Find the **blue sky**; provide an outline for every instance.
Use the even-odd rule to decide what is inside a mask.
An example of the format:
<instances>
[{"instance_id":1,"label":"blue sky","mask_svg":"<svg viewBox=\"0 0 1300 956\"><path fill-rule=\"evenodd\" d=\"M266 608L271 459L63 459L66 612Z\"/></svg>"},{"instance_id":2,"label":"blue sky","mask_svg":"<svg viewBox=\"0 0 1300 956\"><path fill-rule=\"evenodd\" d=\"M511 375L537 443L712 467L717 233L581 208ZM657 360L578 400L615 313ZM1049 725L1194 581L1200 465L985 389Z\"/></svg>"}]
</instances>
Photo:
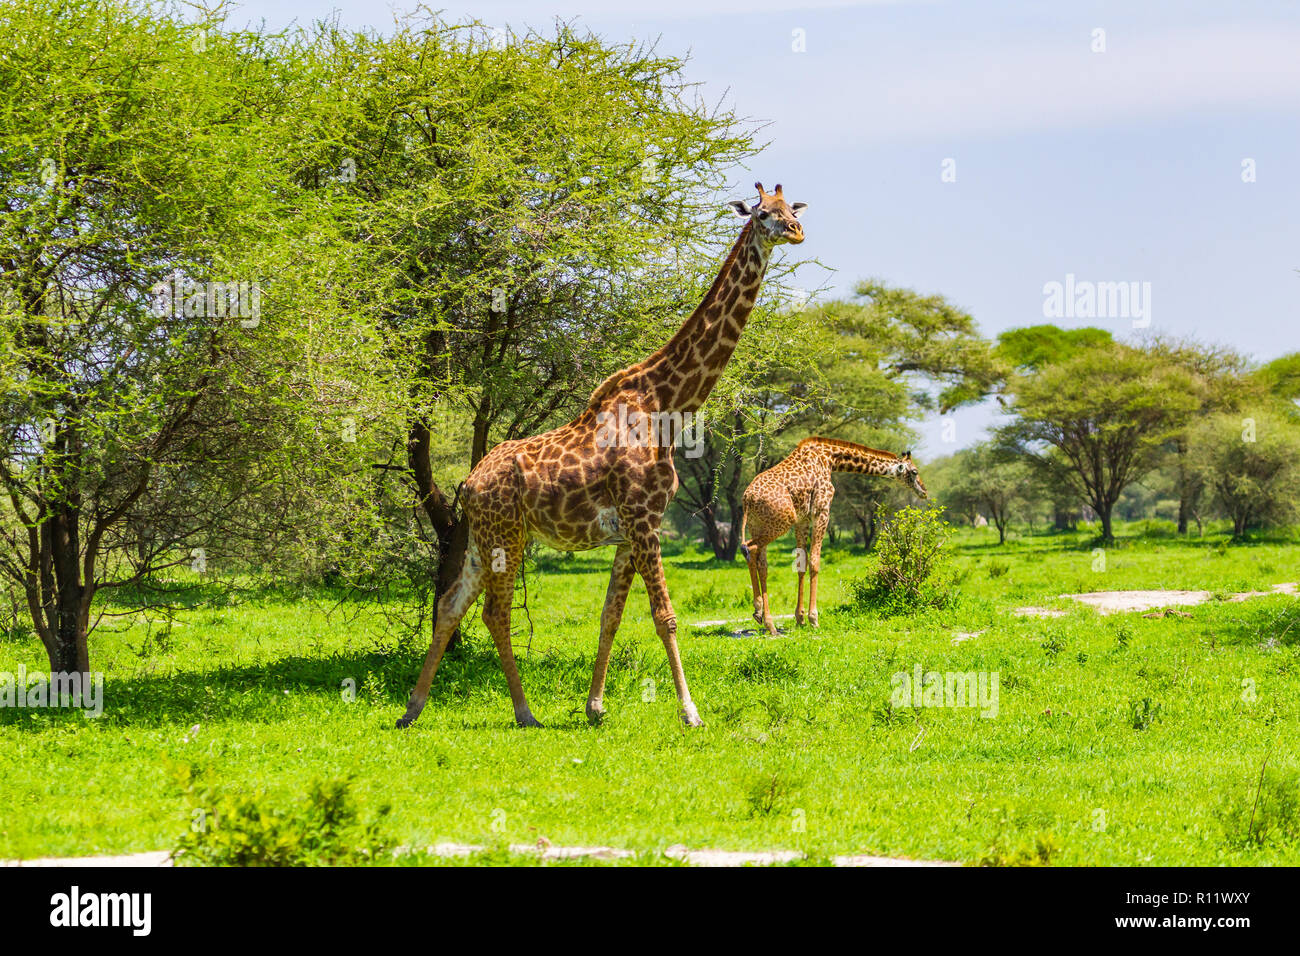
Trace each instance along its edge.
<instances>
[{"instance_id":1,"label":"blue sky","mask_svg":"<svg viewBox=\"0 0 1300 956\"><path fill-rule=\"evenodd\" d=\"M830 276L809 272L800 280L842 294L867 275L946 298L973 314L985 334L1044 321L1044 285L1072 274L1080 281L1150 283L1150 330L1230 345L1260 362L1300 348L1300 6L1293 2L833 2L802 4L777 0L657 0L643 5L572 0L480 0L441 5L451 19L475 17L493 26L546 26L555 15L571 18L612 39L658 37L661 50L691 55L686 75L745 116L764 122L768 146L736 180L736 195L748 195L753 179L784 183L788 197L808 202L805 251L835 271ZM387 28L408 2L252 0L234 14L278 26L339 11L344 25ZM996 415L988 406L956 412L948 444L938 417L921 424L921 451L930 458L977 441ZM1059 325L1105 325L1120 336L1133 335L1131 317L1057 320ZM1253 161L1255 182L1243 182L1243 161ZM1097 29L1104 30L1104 52L1094 52ZM944 160L956 177L944 182Z\"/></svg>"}]
</instances>

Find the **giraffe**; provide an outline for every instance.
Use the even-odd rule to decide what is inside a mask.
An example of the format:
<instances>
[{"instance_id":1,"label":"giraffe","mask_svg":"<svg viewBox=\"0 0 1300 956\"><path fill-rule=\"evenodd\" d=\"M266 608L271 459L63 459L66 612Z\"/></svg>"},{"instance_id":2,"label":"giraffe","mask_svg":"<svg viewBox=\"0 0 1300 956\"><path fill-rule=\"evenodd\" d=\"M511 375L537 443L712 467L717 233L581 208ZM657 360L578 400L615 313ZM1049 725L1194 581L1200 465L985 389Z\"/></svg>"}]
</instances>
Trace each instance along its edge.
<instances>
[{"instance_id":1,"label":"giraffe","mask_svg":"<svg viewBox=\"0 0 1300 956\"><path fill-rule=\"evenodd\" d=\"M929 498L909 451L900 456L842 440L812 436L801 441L789 456L756 476L743 493L742 546L749 568L754 600L754 618L774 636L778 633L770 611L767 587L767 547L794 526L797 546L795 569L798 575L798 596L795 611L797 625L805 623L804 598L805 568L810 574L807 620L815 628L818 624L817 595L822 543L829 521L831 502L835 493L832 472L855 472L897 479L923 499ZM752 538L746 536L751 521L755 530Z\"/></svg>"},{"instance_id":2,"label":"giraffe","mask_svg":"<svg viewBox=\"0 0 1300 956\"><path fill-rule=\"evenodd\" d=\"M676 640L676 619L665 582L658 536L663 515L679 484L673 463L673 444L690 416L703 405L733 353L754 304L773 249L781 243L801 244L805 233L797 220L807 203L786 203L779 183L770 194L757 182L758 202L733 201L728 204L746 222L704 299L664 345L639 363L611 374L592 394L585 410L574 420L544 434L498 444L475 466L463 487L464 519L469 522L470 540L460 574L440 600L432 642L399 727L411 726L423 708L448 639L480 593L484 593L483 619L496 646L519 726L540 726L529 709L512 651L509 629L514 582L528 541L533 538L558 549L576 551L617 544L600 623L599 642L585 711L592 725L604 720L603 694L610 654L634 575L645 583L654 625L666 651L683 722L692 727L702 724L687 685Z\"/></svg>"}]
</instances>

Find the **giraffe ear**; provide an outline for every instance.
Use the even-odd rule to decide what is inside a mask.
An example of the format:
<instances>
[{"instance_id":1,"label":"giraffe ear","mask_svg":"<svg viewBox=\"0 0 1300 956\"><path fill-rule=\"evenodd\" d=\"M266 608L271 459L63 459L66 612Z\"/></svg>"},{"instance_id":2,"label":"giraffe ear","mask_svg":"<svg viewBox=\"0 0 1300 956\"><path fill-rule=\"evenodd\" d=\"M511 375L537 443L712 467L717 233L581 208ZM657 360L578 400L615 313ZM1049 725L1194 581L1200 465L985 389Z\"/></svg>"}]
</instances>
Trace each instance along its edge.
<instances>
[{"instance_id":1,"label":"giraffe ear","mask_svg":"<svg viewBox=\"0 0 1300 956\"><path fill-rule=\"evenodd\" d=\"M738 217L744 218L753 215L753 210L742 200L735 200L728 203Z\"/></svg>"},{"instance_id":2,"label":"giraffe ear","mask_svg":"<svg viewBox=\"0 0 1300 956\"><path fill-rule=\"evenodd\" d=\"M808 204L804 202L795 202L789 206L793 214L797 219L808 206Z\"/></svg>"}]
</instances>

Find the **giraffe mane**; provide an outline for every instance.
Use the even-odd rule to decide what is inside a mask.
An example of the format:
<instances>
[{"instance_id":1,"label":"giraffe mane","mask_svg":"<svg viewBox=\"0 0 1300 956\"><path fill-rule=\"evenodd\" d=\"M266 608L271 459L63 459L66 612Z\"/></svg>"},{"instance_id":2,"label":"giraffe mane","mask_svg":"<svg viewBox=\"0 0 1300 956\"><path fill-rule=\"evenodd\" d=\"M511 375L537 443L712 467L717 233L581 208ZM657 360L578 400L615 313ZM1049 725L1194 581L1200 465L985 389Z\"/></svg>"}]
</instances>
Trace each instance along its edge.
<instances>
[{"instance_id":1,"label":"giraffe mane","mask_svg":"<svg viewBox=\"0 0 1300 956\"><path fill-rule=\"evenodd\" d=\"M817 436L811 436L800 441L796 447L801 447L806 445L821 444L866 453L887 459L900 460L899 456L891 452L872 448L856 443L840 439Z\"/></svg>"}]
</instances>

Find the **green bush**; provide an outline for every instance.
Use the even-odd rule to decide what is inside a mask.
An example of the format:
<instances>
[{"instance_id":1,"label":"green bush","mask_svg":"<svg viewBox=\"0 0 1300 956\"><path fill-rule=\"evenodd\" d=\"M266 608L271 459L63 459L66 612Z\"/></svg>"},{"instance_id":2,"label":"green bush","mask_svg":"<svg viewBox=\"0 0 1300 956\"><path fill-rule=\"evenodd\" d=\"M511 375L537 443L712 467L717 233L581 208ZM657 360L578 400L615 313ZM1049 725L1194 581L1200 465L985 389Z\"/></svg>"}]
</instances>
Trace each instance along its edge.
<instances>
[{"instance_id":1,"label":"green bush","mask_svg":"<svg viewBox=\"0 0 1300 956\"><path fill-rule=\"evenodd\" d=\"M949 606L954 596L954 577L948 565L947 542L951 532L950 525L941 519L939 509L922 509L908 507L883 520L876 546L879 562L875 569L851 584L852 599L858 608L896 613L902 613L920 608Z\"/></svg>"},{"instance_id":2,"label":"green bush","mask_svg":"<svg viewBox=\"0 0 1300 956\"><path fill-rule=\"evenodd\" d=\"M1221 812L1226 842L1231 846L1243 849L1252 849L1271 844L1292 842L1300 839L1300 774L1267 768L1261 771L1249 787L1244 787L1227 798Z\"/></svg>"},{"instance_id":3,"label":"green bush","mask_svg":"<svg viewBox=\"0 0 1300 956\"><path fill-rule=\"evenodd\" d=\"M266 794L241 795L223 794L196 785L198 775L187 767L181 769L183 788L193 808L191 826L178 843L172 856L179 865L208 866L307 866L362 865L391 857L393 848L379 835L380 825L391 809L388 805L381 806L374 820L363 825L350 792L351 782L348 778L313 782L303 802L289 810L266 807Z\"/></svg>"}]
</instances>

